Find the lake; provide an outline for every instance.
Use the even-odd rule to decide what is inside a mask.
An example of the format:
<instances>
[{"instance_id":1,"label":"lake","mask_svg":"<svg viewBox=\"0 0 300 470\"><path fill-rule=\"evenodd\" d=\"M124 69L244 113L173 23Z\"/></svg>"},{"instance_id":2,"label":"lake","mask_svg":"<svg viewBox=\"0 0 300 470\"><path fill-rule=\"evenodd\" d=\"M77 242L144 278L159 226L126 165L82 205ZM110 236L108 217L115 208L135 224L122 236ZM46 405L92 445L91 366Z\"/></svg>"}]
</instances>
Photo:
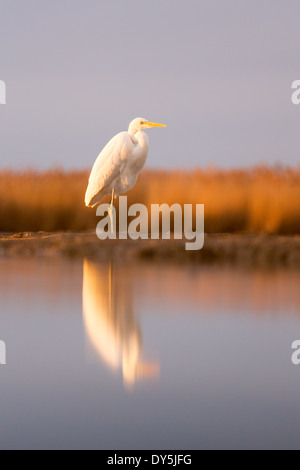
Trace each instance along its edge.
<instances>
[{"instance_id":1,"label":"lake","mask_svg":"<svg viewBox=\"0 0 300 470\"><path fill-rule=\"evenodd\" d=\"M300 337L300 272L291 268L266 269L170 263L137 262L127 265L120 263L53 259L35 257L31 259L0 258L0 338L6 345L6 365L0 365L0 449L162 449L299 448L300 418L300 367L292 364L292 342Z\"/></svg>"}]
</instances>

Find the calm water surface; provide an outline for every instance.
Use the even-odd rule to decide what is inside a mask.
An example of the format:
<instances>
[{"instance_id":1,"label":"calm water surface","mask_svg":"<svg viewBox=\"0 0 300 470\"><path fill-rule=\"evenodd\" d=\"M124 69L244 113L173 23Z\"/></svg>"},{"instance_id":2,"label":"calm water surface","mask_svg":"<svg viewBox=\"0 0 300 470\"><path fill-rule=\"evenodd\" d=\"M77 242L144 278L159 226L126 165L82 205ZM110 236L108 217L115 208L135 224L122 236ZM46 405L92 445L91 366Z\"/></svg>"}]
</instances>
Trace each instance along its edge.
<instances>
[{"instance_id":1,"label":"calm water surface","mask_svg":"<svg viewBox=\"0 0 300 470\"><path fill-rule=\"evenodd\" d=\"M129 267L113 264L97 264L91 261L15 260L1 259L0 264L0 339L6 342L7 366L0 365L0 449L19 448L160 449L259 448L299 448L300 420L300 366L293 366L291 360L291 343L300 337L300 272L287 270L262 271L212 267L192 267L181 265L138 264Z\"/></svg>"}]
</instances>

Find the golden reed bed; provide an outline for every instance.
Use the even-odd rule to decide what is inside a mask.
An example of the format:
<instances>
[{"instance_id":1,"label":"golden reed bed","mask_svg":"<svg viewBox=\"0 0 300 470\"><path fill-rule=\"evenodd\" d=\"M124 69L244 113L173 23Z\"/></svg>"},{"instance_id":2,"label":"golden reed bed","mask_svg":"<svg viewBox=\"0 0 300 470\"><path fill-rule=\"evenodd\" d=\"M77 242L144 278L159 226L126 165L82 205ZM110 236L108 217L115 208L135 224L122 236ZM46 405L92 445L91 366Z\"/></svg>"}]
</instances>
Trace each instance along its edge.
<instances>
[{"instance_id":1,"label":"golden reed bed","mask_svg":"<svg viewBox=\"0 0 300 470\"><path fill-rule=\"evenodd\" d=\"M145 170L140 176L136 185L128 194L128 205L135 202L144 203L149 209L150 203L205 203L205 231L213 233L224 232L247 232L285 234L300 234L300 169L259 167L248 170L241 169L233 170L206 169L187 172L179 171L157 171ZM83 200L88 178L88 171L79 171L65 172L61 170L55 170L42 173L33 171L18 173L8 171L0 172L0 232L33 231L82 231L95 228L97 221L94 209L85 208Z\"/></svg>"}]
</instances>

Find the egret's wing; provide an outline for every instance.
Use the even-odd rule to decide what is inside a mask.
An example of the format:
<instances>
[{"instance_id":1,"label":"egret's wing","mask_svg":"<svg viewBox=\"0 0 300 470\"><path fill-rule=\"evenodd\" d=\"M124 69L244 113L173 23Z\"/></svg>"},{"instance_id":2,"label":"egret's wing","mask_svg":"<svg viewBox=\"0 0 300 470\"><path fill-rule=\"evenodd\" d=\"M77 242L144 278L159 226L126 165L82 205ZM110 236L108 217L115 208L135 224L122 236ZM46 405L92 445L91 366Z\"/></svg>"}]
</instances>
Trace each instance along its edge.
<instances>
[{"instance_id":1,"label":"egret's wing","mask_svg":"<svg viewBox=\"0 0 300 470\"><path fill-rule=\"evenodd\" d=\"M112 138L100 153L94 165L90 175L88 187L86 192L85 201L86 205L90 205L92 199L112 183L120 174L124 169L128 157L133 150L135 145L128 132L121 132Z\"/></svg>"}]
</instances>

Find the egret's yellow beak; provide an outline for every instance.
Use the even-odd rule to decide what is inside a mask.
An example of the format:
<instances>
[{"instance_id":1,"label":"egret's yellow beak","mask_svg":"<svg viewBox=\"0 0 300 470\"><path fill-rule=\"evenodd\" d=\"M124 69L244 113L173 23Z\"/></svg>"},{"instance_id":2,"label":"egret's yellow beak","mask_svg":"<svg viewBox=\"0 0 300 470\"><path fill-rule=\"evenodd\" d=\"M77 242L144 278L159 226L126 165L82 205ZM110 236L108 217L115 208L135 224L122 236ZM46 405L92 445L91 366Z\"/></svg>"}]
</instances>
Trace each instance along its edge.
<instances>
[{"instance_id":1,"label":"egret's yellow beak","mask_svg":"<svg viewBox=\"0 0 300 470\"><path fill-rule=\"evenodd\" d=\"M150 122L146 122L147 126L152 127L167 127L166 125L158 123Z\"/></svg>"}]
</instances>

